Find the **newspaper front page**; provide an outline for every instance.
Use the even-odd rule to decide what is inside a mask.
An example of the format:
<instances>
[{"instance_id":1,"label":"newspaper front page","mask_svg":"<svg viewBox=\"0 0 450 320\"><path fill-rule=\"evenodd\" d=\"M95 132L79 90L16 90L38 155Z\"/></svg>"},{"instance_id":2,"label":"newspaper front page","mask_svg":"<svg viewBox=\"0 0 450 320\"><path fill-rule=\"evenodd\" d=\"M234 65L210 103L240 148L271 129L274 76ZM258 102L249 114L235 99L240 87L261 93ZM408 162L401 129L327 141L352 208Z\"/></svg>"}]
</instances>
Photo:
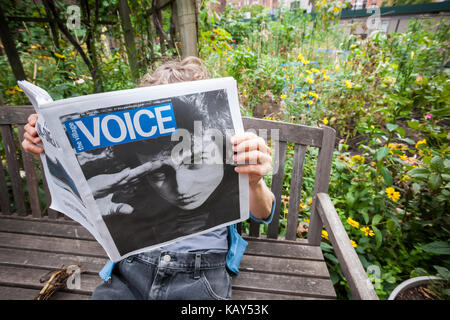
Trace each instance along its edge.
<instances>
[{"instance_id":1,"label":"newspaper front page","mask_svg":"<svg viewBox=\"0 0 450 320\"><path fill-rule=\"evenodd\" d=\"M233 78L221 78L148 87L83 96L55 101L43 90L23 80L18 84L31 100L39 116L36 128L46 151L41 157L52 200L50 207L65 214L88 229L103 247L111 260L117 261L131 255L245 220L249 217L248 176L235 173L232 158L233 152L229 139L231 135L244 131L239 108L236 83Z\"/></svg>"}]
</instances>

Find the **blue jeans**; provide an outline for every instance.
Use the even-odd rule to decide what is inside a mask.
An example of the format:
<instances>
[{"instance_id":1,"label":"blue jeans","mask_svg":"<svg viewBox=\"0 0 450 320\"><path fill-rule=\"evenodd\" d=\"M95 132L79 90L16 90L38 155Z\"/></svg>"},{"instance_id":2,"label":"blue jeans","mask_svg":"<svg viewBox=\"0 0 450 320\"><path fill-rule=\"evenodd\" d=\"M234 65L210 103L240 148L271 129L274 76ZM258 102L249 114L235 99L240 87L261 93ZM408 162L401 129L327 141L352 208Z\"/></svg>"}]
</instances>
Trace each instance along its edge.
<instances>
[{"instance_id":1,"label":"blue jeans","mask_svg":"<svg viewBox=\"0 0 450 320\"><path fill-rule=\"evenodd\" d=\"M121 261L115 266L109 283L103 283L93 291L92 300L108 300L121 299L130 300L134 299L143 300L214 300L231 299L231 278L225 267L226 253L210 253L206 254L196 253L179 253L154 250L129 257Z\"/></svg>"}]
</instances>

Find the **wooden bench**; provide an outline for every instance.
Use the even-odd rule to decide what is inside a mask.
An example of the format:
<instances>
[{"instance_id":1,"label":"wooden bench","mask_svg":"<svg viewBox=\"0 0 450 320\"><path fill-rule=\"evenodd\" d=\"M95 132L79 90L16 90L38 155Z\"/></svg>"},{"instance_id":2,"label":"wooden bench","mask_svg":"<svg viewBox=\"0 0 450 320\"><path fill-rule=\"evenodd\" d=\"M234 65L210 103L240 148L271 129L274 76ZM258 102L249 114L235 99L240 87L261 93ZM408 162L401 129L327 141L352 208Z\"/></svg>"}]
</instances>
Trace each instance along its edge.
<instances>
[{"instance_id":1,"label":"wooden bench","mask_svg":"<svg viewBox=\"0 0 450 320\"><path fill-rule=\"evenodd\" d=\"M249 234L243 235L249 244L241 264L239 276L233 277L233 299L335 299L336 295L320 246L323 224L326 229L354 299L378 299L373 287L364 270L327 193L335 138L335 131L327 126L319 128L244 117L244 126L248 129L267 129L268 139L272 133L278 133L279 139L274 157L277 161L274 166L279 166L272 178L272 190L277 200L275 215L266 235L260 235L260 224L250 221ZM34 109L29 106L0 106L0 125L3 144L2 159L6 159L6 170L0 170L0 299L33 299L44 285L38 280L50 271L60 269L62 265L80 264L83 272L81 276L81 287L78 291L66 289L55 294L52 299L89 299L94 288L101 283L98 273L108 258L102 248L84 228L53 210L43 209L51 201L44 179L38 175L39 162L23 151L19 143L23 138L23 126ZM316 170L309 228L307 239L297 239L298 214L306 153L313 148L319 148ZM294 151L291 177L289 205L285 238L278 238L281 199L286 158L286 150L293 145ZM45 194L46 203L41 203L40 194Z\"/></svg>"}]
</instances>

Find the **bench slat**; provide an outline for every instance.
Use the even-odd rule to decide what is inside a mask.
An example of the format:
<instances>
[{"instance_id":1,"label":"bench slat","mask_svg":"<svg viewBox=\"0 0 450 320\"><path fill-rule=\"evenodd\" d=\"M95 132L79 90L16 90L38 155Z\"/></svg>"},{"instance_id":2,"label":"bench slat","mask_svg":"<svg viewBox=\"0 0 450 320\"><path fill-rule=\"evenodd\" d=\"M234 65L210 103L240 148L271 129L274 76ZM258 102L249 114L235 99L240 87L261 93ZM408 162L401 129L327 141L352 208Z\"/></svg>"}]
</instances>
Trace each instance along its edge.
<instances>
[{"instance_id":1,"label":"bench slat","mask_svg":"<svg viewBox=\"0 0 450 320\"><path fill-rule=\"evenodd\" d=\"M83 272L88 272L92 274L97 274L103 267L107 261L107 258L90 257L79 255L48 252L29 250L25 250L13 248L0 248L0 269L2 265L30 267L53 269L58 269L62 267L74 264L78 264Z\"/></svg>"},{"instance_id":2,"label":"bench slat","mask_svg":"<svg viewBox=\"0 0 450 320\"><path fill-rule=\"evenodd\" d=\"M306 260L314 260L323 261L324 259L320 247L316 246L303 245L299 244L279 243L275 242L271 243L270 242L254 240L247 238L248 244L245 254L249 255L253 255L274 257L283 258L283 257L295 259Z\"/></svg>"},{"instance_id":3,"label":"bench slat","mask_svg":"<svg viewBox=\"0 0 450 320\"><path fill-rule=\"evenodd\" d=\"M267 237L275 239L278 237L279 227L279 221L281 205L281 199L283 184L284 173L286 154L286 150L287 146L286 142L280 141L277 148L275 149L274 162L274 166L273 166L275 173L272 177L272 183L271 190L274 195L276 200L276 204L273 219L268 228Z\"/></svg>"},{"instance_id":4,"label":"bench slat","mask_svg":"<svg viewBox=\"0 0 450 320\"><path fill-rule=\"evenodd\" d=\"M52 270L44 269L30 268L26 267L0 266L0 285L7 286L12 286L35 289L41 289L45 285L39 280ZM80 278L81 282L80 289L76 289L70 290L70 292L87 294L91 294L92 292L102 281L100 277L96 275L82 274Z\"/></svg>"},{"instance_id":5,"label":"bench slat","mask_svg":"<svg viewBox=\"0 0 450 320\"><path fill-rule=\"evenodd\" d=\"M244 255L241 261L239 268L242 271L251 271L263 273L270 273L301 276L318 277L327 279L330 277L325 262L321 261L300 260L285 258L278 258L255 256Z\"/></svg>"},{"instance_id":6,"label":"bench slat","mask_svg":"<svg viewBox=\"0 0 450 320\"><path fill-rule=\"evenodd\" d=\"M43 219L39 220L23 219L23 220L12 217L0 217L0 231L4 232L19 233L33 235L51 236L84 240L95 240L88 230L77 224L76 225L72 224L62 223L58 221L48 220Z\"/></svg>"},{"instance_id":7,"label":"bench slat","mask_svg":"<svg viewBox=\"0 0 450 320\"><path fill-rule=\"evenodd\" d=\"M3 164L1 164L0 169L0 209L3 215L9 215L11 214L11 210L10 206L11 206L8 189L7 186L5 173L3 168Z\"/></svg>"},{"instance_id":8,"label":"bench slat","mask_svg":"<svg viewBox=\"0 0 450 320\"><path fill-rule=\"evenodd\" d=\"M106 257L106 254L100 244L94 241L80 240L67 239L42 236L36 236L20 234L16 234L0 232L0 244L2 247L31 249L36 250L40 250L48 252L65 253L101 257Z\"/></svg>"},{"instance_id":9,"label":"bench slat","mask_svg":"<svg viewBox=\"0 0 450 320\"><path fill-rule=\"evenodd\" d=\"M268 140L271 136L271 130L278 130L278 136L280 141L292 142L297 144L308 145L319 147L322 145L322 139L323 133L322 128L306 126L304 125L294 124L262 119L244 117L242 118L245 130L254 129L257 133L259 129L266 129L268 134Z\"/></svg>"},{"instance_id":10,"label":"bench slat","mask_svg":"<svg viewBox=\"0 0 450 320\"><path fill-rule=\"evenodd\" d=\"M16 207L16 211L18 215L26 215L26 211L25 198L23 186L21 177L20 177L18 161L17 162L16 144L13 137L11 125L0 125L6 158L8 166L8 170L11 180L12 187L14 199Z\"/></svg>"},{"instance_id":11,"label":"bench slat","mask_svg":"<svg viewBox=\"0 0 450 320\"><path fill-rule=\"evenodd\" d=\"M311 205L311 211L309 228L308 233L308 241L313 245L320 245L321 239L321 235L323 224L316 209L317 203L316 195L322 192L327 194L329 184L332 160L336 135L335 130L329 127L323 127L323 144L320 149L317 161L314 189L313 201Z\"/></svg>"},{"instance_id":12,"label":"bench slat","mask_svg":"<svg viewBox=\"0 0 450 320\"><path fill-rule=\"evenodd\" d=\"M245 288L248 290L252 290L261 292L292 295L309 296L315 297L320 296L333 299L336 295L332 283L330 279L326 279L302 277L295 277L284 275L256 273L253 272L241 271L238 276L232 279L233 286L238 289Z\"/></svg>"},{"instance_id":13,"label":"bench slat","mask_svg":"<svg viewBox=\"0 0 450 320\"><path fill-rule=\"evenodd\" d=\"M305 159L306 151L306 146L296 144L294 148L293 168L292 171L290 188L289 197L288 220L287 222L286 239L291 240L295 240L297 233L298 218L299 208L301 196L301 189L303 181L303 171Z\"/></svg>"},{"instance_id":14,"label":"bench slat","mask_svg":"<svg viewBox=\"0 0 450 320\"><path fill-rule=\"evenodd\" d=\"M39 295L40 290L16 287L0 286L0 300L32 300ZM57 291L51 298L51 300L90 300L90 295L76 294L65 292Z\"/></svg>"},{"instance_id":15,"label":"bench slat","mask_svg":"<svg viewBox=\"0 0 450 320\"><path fill-rule=\"evenodd\" d=\"M33 106L1 106L0 111L0 125L19 124L25 124L28 122L28 118L30 114L35 113Z\"/></svg>"},{"instance_id":16,"label":"bench slat","mask_svg":"<svg viewBox=\"0 0 450 320\"><path fill-rule=\"evenodd\" d=\"M36 164L34 163L33 156L23 150L21 143L20 148L22 153L23 165L24 169L26 173L26 178L30 204L33 217L37 218L42 217L42 213L39 192L38 180L37 175L35 170ZM20 143L23 139L24 133L25 131L23 126L19 125L18 127L19 139Z\"/></svg>"},{"instance_id":17,"label":"bench slat","mask_svg":"<svg viewBox=\"0 0 450 320\"><path fill-rule=\"evenodd\" d=\"M321 297L314 297L295 295L280 294L252 291L233 288L232 295L232 300L327 300L327 298Z\"/></svg>"}]
</instances>

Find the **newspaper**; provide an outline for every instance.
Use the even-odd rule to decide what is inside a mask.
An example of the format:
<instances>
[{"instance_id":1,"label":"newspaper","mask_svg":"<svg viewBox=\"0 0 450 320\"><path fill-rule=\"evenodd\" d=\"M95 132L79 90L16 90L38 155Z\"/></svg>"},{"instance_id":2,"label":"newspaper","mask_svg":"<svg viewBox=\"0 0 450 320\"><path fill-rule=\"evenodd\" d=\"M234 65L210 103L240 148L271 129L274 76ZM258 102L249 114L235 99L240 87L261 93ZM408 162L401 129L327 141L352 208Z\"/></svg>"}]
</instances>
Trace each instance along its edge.
<instances>
[{"instance_id":1,"label":"newspaper","mask_svg":"<svg viewBox=\"0 0 450 320\"><path fill-rule=\"evenodd\" d=\"M29 98L38 114L37 131L41 138L45 153L40 156L52 199L50 208L63 213L85 227L103 247L111 260L118 261L129 256L248 219L249 213L248 175L236 174L232 160L233 151L229 139L232 134L244 132L239 106L236 82L233 78L221 78L148 87L82 96L54 101L46 91L26 81L19 81L19 85Z\"/></svg>"}]
</instances>

